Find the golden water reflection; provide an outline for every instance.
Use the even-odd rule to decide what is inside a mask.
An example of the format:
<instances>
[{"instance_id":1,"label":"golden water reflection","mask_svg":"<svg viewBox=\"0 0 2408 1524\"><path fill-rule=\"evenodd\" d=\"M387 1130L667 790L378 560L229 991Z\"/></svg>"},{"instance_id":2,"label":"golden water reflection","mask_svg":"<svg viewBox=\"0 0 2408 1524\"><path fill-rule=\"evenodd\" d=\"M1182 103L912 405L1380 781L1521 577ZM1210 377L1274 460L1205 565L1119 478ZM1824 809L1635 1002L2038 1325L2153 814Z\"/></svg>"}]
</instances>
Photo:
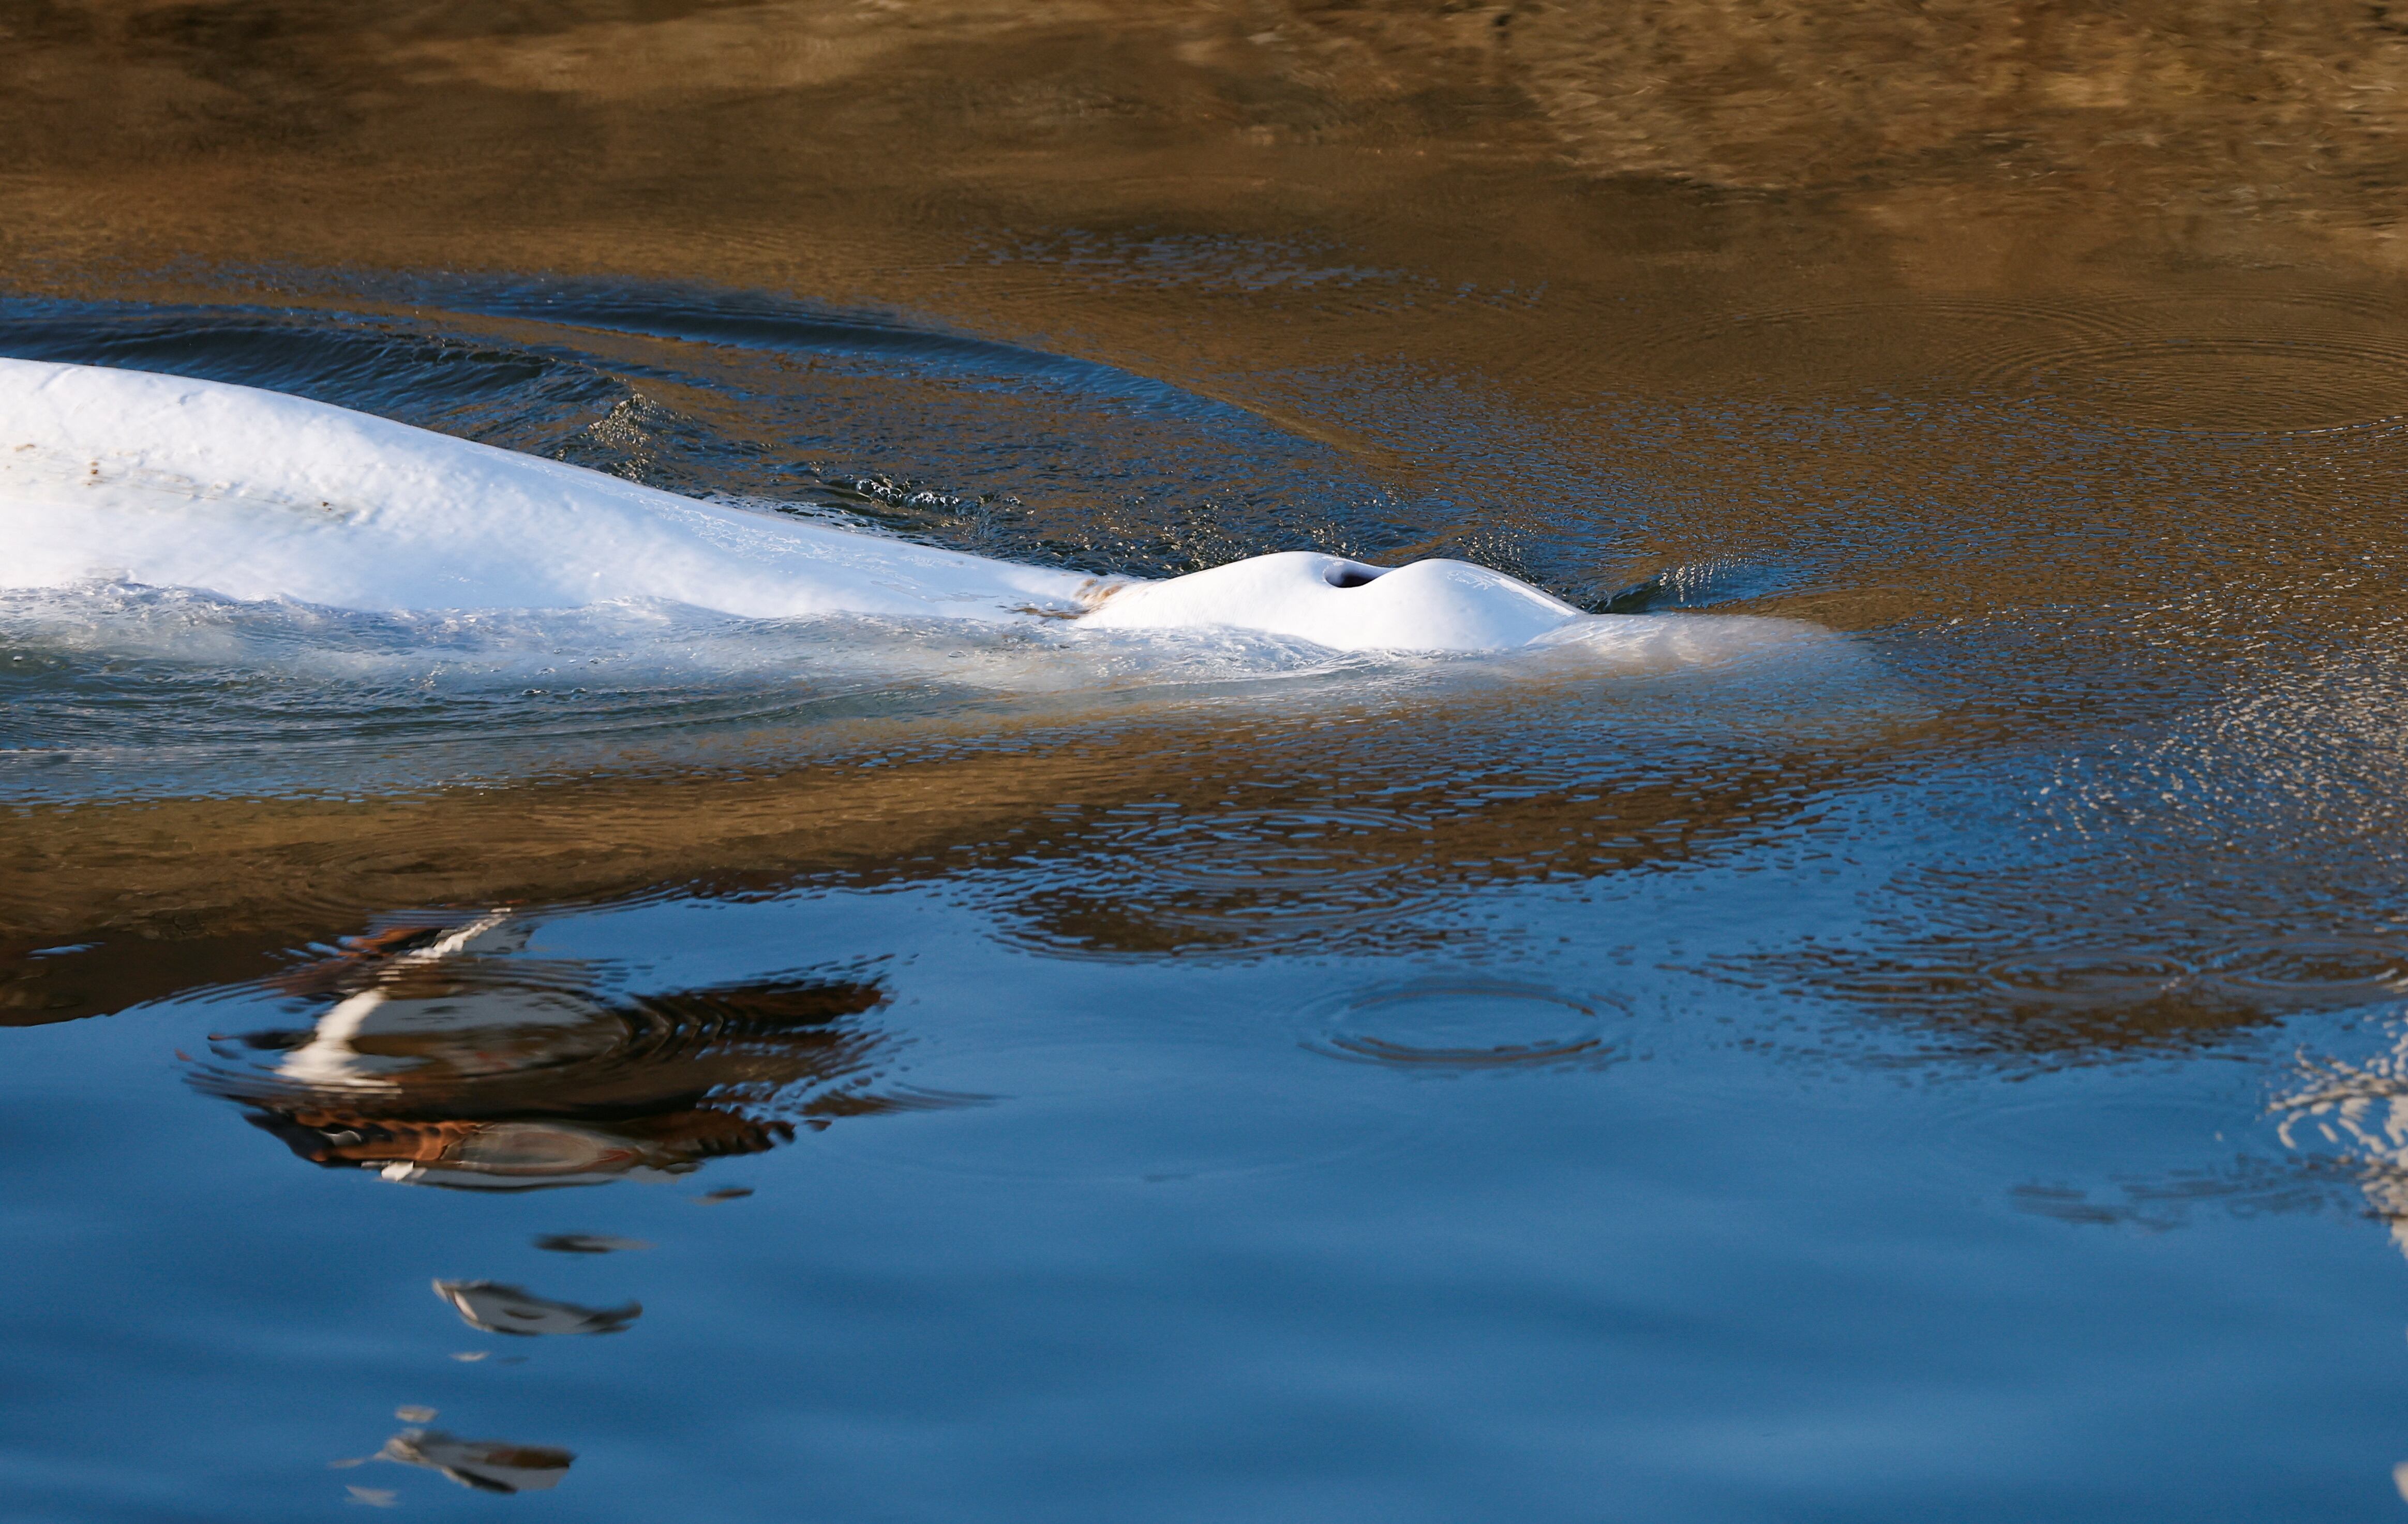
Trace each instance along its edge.
<instances>
[{"instance_id":1,"label":"golden water reflection","mask_svg":"<svg viewBox=\"0 0 2408 1524\"><path fill-rule=\"evenodd\" d=\"M501 10L433 0L366 14L320 0L96 1L12 12L0 55L0 259L16 291L333 307L355 298L323 271L478 270L757 288L1113 363L1327 446L1420 507L1392 548L1534 559L1589 588L1683 584L1731 564L1781 574L1737 602L1892 640L1958 709L1930 734L1660 775L1526 765L1505 747L1462 769L1360 767L1369 729L1331 740L1215 722L763 776L549 780L471 796L46 805L0 819L0 920L9 952L98 946L20 962L0 990L7 1020L66 1019L259 972L277 948L344 933L369 905L545 903L681 885L746 890L1036 863L1007 934L1077 953L1429 945L1428 905L1486 887L1686 862L1770 841L1821 850L1820 800L1913 768L1975 773L2017 748L2070 750L2220 704L2309 694L2272 725L2135 774L2127 819L2273 778L2289 796L2235 867L2212 811L2047 874L1971 866L1902 874L1884 944L1843 966L1805 947L1740 975L1920 1015L1967 1007L2043 1047L2207 1030L2321 999L2224 976L2127 975L2313 933L2325 876L2348 877L2338 922L2381 924L2390 881L2359 866L2389 817L2356 806L2408 682L2367 657L2395 642L2408 345L2398 211L2408 178L2408 28L2383 7L2145 3L2080 15L2047 6L1471 4L1429 7L1057 0L1044 6L566 0ZM695 1144L601 1140L505 1118L465 1136L332 1145L408 1170L430 1159L676 1159ZM660 382L654 412L735 415L768 383L757 363L724 387ZM1980 829L2018 836L2047 825L2037 791L1983 804ZM629 340L611 363L659 371Z\"/></svg>"},{"instance_id":2,"label":"golden water reflection","mask_svg":"<svg viewBox=\"0 0 2408 1524\"><path fill-rule=\"evenodd\" d=\"M33 922L27 940L95 945L86 953L29 961L14 1001L20 1021L60 1020L194 987L198 946L219 949L221 978L251 975L269 949L342 935L361 904L537 904L616 898L654 889L754 893L807 883L939 882L982 872L997 887L1008 936L1043 948L1115 954L1342 945L1365 951L1435 947L1445 938L1432 913L1492 885L1580 879L1697 859L1813 824L1812 801L1895 726L1883 721L1817 732L1612 741L1589 730L1533 753L1523 732L1555 699L1517 690L1451 706L1443 728L1412 706L1351 711L1326 705L1301 718L1208 710L1190 723L1034 733L1023 745L881 749L872 767L841 758L762 776L596 777L413 799L107 802L0 819L0 839L54 867L0 900L0 921ZM324 1019L322 1039L291 1061L361 1065Z\"/></svg>"},{"instance_id":3,"label":"golden water reflection","mask_svg":"<svg viewBox=\"0 0 2408 1524\"><path fill-rule=\"evenodd\" d=\"M168 236L231 254L420 263L445 247L527 268L529 241L548 235L553 266L661 259L673 242L718 250L719 270L813 267L867 277L877 247L920 272L979 225L1099 224L1182 212L1186 222L1340 221L1395 241L1419 217L1455 257L1501 243L1526 269L1532 251L1604 233L1564 182L1709 189L1757 209L1721 221L1813 253L1794 207L1837 208L1848 235L1936 283L1994 282L2031 264L2157 258L2172 244L2208 260L2316 256L2397 268L2386 193L2401 183L2408 27L2382 7L2146 3L2088 13L2045 5L1761 5L1699 0L1667 8L1508 0L1426 7L1057 0L1033 7L960 0L902 7L824 0L570 0L507 10L435 2L365 13L316 0L244 0L204 7L97 0L31 7L12 19L0 135L19 147L7 224L26 246L136 247ZM1683 252L1674 217L1623 237ZM1463 217L1500 195L1518 216ZM173 205L140 189L182 184Z\"/></svg>"}]
</instances>

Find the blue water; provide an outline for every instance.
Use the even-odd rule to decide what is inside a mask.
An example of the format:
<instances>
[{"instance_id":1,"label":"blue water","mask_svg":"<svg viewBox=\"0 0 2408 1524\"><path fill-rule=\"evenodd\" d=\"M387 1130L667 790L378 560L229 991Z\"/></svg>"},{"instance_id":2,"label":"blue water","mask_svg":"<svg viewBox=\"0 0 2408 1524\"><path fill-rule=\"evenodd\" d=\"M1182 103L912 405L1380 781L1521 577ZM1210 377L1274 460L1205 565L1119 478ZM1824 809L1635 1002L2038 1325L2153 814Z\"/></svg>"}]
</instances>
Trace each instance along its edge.
<instances>
[{"instance_id":1,"label":"blue water","mask_svg":"<svg viewBox=\"0 0 2408 1524\"><path fill-rule=\"evenodd\" d=\"M926 1103L799 1129L793 1142L654 1183L490 1194L394 1185L362 1168L311 1168L189 1081L208 1036L271 1014L260 991L198 991L98 1020L11 1033L6 1217L18 1284L7 1315L9 1517L253 1519L317 1517L359 1484L437 1512L494 1506L421 1467L327 1464L375 1452L422 1405L446 1431L573 1451L566 1477L513 1505L579 1518L791 1518L1376 1517L1391 1518L2375 1517L2388 1514L2408 1377L2408 1266L2352 1209L2351 1190L2290 1164L2265 1120L2265 1075L2298 1041L2369 1045L2378 1034L2338 1017L2262 1034L2216 1061L2001 1074L1975 1062L1905 1059L1849 1021L1664 969L1667 922L1730 943L1813 909L1746 875L1708 872L1588 896L1534 888L1486 902L1553 949L1516 959L1297 957L1237 964L1064 960L1013 947L957 887L670 902L538 917L527 949L629 996L734 986L841 960L885 996L858 1026L879 1047L870 1085ZM1596 1046L1562 1061L1347 1061L1324 1049L1336 1008L1398 991L1484 1004L1494 1039L1560 1037L1565 1018L1534 990L1593 1010ZM643 1303L613 1335L512 1339L469 1329L428 1287L434 1278L486 1277L580 1304ZM611 1233L654 1246L601 1256L538 1251L532 1239L557 1232ZM1444 1050L1403 1000L1383 1011L1397 1048Z\"/></svg>"},{"instance_id":2,"label":"blue water","mask_svg":"<svg viewBox=\"0 0 2408 1524\"><path fill-rule=\"evenodd\" d=\"M2133 561L1856 624L1850 663L1571 681L1455 663L1226 648L1073 661L940 633L749 625L673 610L417 622L117 587L0 606L10 861L0 1188L12 1289L0 1315L0 1518L280 1521L360 1506L594 1519L2328 1519L2396 1517L2408 1446L2408 1266L2384 1218L2408 1214L2408 1128L2388 1130L2408 987L2385 647L2337 616L2243 662L2198 633L2245 599L2176 618ZM1461 499L1381 460L1151 379L913 323L722 292L459 283L280 307L20 302L0 308L0 352L169 369L289 390L635 476L1047 563L1154 574L1306 543L1375 557L1471 535ZM1732 555L1612 585L1593 548L1690 490L1670 476L1626 500L1600 488L1516 566L1597 605L1806 611L1871 556L1842 525L1811 555ZM1833 402L1810 456L1943 434L2099 475L2108 442L2229 503L2233 462L2373 450L2381 440L2183 440L2086 420ZM1947 522L1934 554L2005 563L1985 522ZM580 1328L513 1336L462 1312L488 1303ZM1687 401L1644 418L1731 428L1735 406Z\"/></svg>"}]
</instances>

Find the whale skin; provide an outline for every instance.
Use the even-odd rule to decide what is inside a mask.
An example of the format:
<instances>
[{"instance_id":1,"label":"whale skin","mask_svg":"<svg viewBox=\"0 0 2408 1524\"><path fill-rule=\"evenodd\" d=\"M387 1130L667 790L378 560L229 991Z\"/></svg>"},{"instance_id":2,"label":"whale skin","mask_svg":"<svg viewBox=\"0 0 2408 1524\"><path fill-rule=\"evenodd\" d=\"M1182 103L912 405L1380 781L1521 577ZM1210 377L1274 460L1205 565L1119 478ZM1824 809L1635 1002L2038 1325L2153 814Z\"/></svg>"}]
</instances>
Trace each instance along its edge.
<instances>
[{"instance_id":1,"label":"whale skin","mask_svg":"<svg viewBox=\"0 0 2408 1524\"><path fill-rule=\"evenodd\" d=\"M1167 580L1103 578L998 561L729 504L697 501L577 466L494 448L314 401L248 387L114 368L0 358L0 588L66 588L96 578L370 611L572 608L628 600L661 600L753 619L842 614L1005 621L1055 619L1077 628L1140 630L1229 628L1296 638L1343 650L1500 650L1656 620L1588 615L1512 577L1467 563L1436 559L1388 569L1313 552L1274 553Z\"/></svg>"},{"instance_id":2,"label":"whale skin","mask_svg":"<svg viewBox=\"0 0 2408 1524\"><path fill-rule=\"evenodd\" d=\"M1265 555L1170 579L1114 587L1084 622L1097 628L1152 629L1230 626L1263 631L1344 649L1488 650L1523 647L1587 617L1573 606L1502 573L1457 560L1426 560L1397 568L1380 568L1320 553L1297 551Z\"/></svg>"}]
</instances>

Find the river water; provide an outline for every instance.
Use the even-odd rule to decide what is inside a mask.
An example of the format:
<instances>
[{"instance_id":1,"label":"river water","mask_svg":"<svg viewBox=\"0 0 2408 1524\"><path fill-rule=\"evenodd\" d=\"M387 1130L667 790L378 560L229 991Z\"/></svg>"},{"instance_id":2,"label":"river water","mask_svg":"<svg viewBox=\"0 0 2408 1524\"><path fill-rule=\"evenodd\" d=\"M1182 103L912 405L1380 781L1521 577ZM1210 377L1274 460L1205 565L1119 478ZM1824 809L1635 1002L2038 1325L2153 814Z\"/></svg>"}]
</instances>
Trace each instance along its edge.
<instances>
[{"instance_id":1,"label":"river water","mask_svg":"<svg viewBox=\"0 0 2408 1524\"><path fill-rule=\"evenodd\" d=\"M1095 648L929 625L734 620L673 607L376 617L118 583L0 601L0 1518L296 1521L367 1508L587 1520L2387 1519L2408 1509L2408 629L2402 629L2408 23L2381 7L1741 5L798 4L50 0L0 17L0 351L265 385L638 479L1018 561L1151 577L1282 548L1483 561L1597 611L1777 614L1843 634L1841 656L1609 673L1229 641Z\"/></svg>"}]
</instances>

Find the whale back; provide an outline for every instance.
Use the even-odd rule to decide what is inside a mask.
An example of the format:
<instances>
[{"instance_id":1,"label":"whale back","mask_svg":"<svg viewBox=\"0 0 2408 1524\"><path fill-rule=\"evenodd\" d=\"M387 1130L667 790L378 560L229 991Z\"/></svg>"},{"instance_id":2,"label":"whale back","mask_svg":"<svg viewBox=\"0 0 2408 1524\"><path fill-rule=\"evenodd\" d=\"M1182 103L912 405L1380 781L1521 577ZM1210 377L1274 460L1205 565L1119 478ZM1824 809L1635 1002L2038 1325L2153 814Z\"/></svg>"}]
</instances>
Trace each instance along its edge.
<instances>
[{"instance_id":1,"label":"whale back","mask_svg":"<svg viewBox=\"0 0 2408 1524\"><path fill-rule=\"evenodd\" d=\"M1381 568L1330 555L1301 551L1268 554L1171 579L1118 586L1083 622L1097 628L1156 629L1235 626L1311 641L1341 649L1495 650L1521 647L1584 617L1577 608L1501 573L1456 560L1426 560L1398 568Z\"/></svg>"},{"instance_id":2,"label":"whale back","mask_svg":"<svg viewBox=\"0 0 2408 1524\"><path fill-rule=\"evenodd\" d=\"M96 577L202 589L238 600L285 599L360 610L578 607L625 600L658 599L751 618L846 613L996 620L1079 611L1087 578L671 494L594 471L475 443L312 401L240 386L96 367L0 359L0 528L12 548L0 562L0 582L16 587L62 587Z\"/></svg>"},{"instance_id":3,"label":"whale back","mask_svg":"<svg viewBox=\"0 0 2408 1524\"><path fill-rule=\"evenodd\" d=\"M99 579L376 612L563 609L652 600L747 618L853 615L1050 623L1072 631L1244 630L1345 650L1495 651L1569 642L1596 649L1663 646L1659 620L1592 616L1507 575L1463 562L1435 559L1389 569L1316 552L1279 552L1158 581L1105 578L997 561L754 507L683 497L580 467L490 447L318 402L237 385L117 369L0 358L0 588L65 588ZM1698 646L1706 621L1690 620L1676 646Z\"/></svg>"}]
</instances>

